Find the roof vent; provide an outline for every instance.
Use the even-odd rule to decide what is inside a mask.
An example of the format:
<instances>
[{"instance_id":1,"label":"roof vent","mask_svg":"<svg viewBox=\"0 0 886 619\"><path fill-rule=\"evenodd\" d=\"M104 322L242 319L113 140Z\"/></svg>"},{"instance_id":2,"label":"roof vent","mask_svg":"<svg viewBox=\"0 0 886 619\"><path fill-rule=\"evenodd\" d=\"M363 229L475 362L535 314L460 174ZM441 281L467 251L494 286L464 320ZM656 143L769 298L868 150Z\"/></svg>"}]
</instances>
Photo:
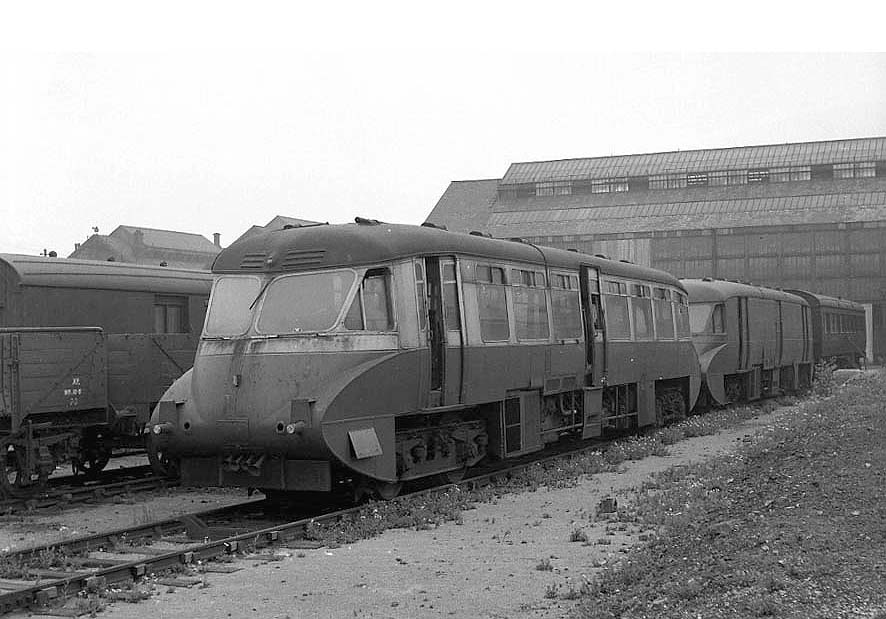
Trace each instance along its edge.
<instances>
[{"instance_id":1,"label":"roof vent","mask_svg":"<svg viewBox=\"0 0 886 619\"><path fill-rule=\"evenodd\" d=\"M360 217L355 217L355 222L359 225L378 225L381 223L379 220Z\"/></svg>"},{"instance_id":2,"label":"roof vent","mask_svg":"<svg viewBox=\"0 0 886 619\"><path fill-rule=\"evenodd\" d=\"M240 268L243 269L260 269L264 268L266 255L265 253L245 253L241 261Z\"/></svg>"},{"instance_id":3,"label":"roof vent","mask_svg":"<svg viewBox=\"0 0 886 619\"><path fill-rule=\"evenodd\" d=\"M445 225L432 223L433 222L425 222L421 224L422 227L426 227L448 231L448 229Z\"/></svg>"}]
</instances>

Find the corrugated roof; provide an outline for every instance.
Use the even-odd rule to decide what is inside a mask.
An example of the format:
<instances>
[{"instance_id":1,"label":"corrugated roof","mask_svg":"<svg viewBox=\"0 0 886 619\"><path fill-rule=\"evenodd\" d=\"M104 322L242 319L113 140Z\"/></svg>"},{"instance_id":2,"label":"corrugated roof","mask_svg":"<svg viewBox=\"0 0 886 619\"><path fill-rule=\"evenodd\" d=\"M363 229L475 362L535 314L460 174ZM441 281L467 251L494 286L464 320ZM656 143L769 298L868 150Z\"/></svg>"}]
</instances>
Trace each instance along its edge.
<instances>
[{"instance_id":1,"label":"corrugated roof","mask_svg":"<svg viewBox=\"0 0 886 619\"><path fill-rule=\"evenodd\" d=\"M647 175L656 174L761 168L886 160L886 137L875 137L830 141L681 151L533 162L512 163L500 184L509 185L558 180L573 180Z\"/></svg>"},{"instance_id":2,"label":"corrugated roof","mask_svg":"<svg viewBox=\"0 0 886 619\"><path fill-rule=\"evenodd\" d=\"M711 200L691 202L625 205L606 207L497 212L491 213L485 230L496 237L594 234L685 229L738 227L762 225L788 225L806 223L830 223L886 220L886 192L859 192L861 193Z\"/></svg>"},{"instance_id":3,"label":"corrugated roof","mask_svg":"<svg viewBox=\"0 0 886 619\"><path fill-rule=\"evenodd\" d=\"M452 181L424 222L432 223L446 226L449 231L468 232L476 230L484 230L497 194L498 179L485 179L481 180Z\"/></svg>"}]
</instances>

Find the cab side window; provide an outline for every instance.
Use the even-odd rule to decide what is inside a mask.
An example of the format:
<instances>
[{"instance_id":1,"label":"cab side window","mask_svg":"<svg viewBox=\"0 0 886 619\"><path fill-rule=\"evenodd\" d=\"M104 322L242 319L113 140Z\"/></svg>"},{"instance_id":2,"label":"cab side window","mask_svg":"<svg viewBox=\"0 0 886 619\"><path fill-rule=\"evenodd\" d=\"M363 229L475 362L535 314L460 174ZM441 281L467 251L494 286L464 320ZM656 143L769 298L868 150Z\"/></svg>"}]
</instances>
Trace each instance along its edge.
<instances>
[{"instance_id":1,"label":"cab side window","mask_svg":"<svg viewBox=\"0 0 886 619\"><path fill-rule=\"evenodd\" d=\"M389 274L388 269L371 269L366 273L345 320L344 327L349 330L390 331L394 329L394 324L390 293Z\"/></svg>"}]
</instances>

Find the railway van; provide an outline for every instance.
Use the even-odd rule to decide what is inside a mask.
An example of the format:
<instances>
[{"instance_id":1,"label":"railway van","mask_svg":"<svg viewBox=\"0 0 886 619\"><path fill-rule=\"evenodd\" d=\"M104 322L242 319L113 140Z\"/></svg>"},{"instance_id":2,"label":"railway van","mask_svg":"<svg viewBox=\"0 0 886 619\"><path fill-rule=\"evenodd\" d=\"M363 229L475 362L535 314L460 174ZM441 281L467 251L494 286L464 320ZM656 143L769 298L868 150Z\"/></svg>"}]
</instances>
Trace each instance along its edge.
<instances>
[{"instance_id":1,"label":"railway van","mask_svg":"<svg viewBox=\"0 0 886 619\"><path fill-rule=\"evenodd\" d=\"M0 493L28 492L28 486L39 486L56 467L69 461L77 472L95 473L106 465L113 446L144 447L143 430L152 409L168 387L191 366L205 314L211 282L210 272L155 266L8 254L0 254L0 462L6 473L0 480Z\"/></svg>"},{"instance_id":2,"label":"railway van","mask_svg":"<svg viewBox=\"0 0 886 619\"><path fill-rule=\"evenodd\" d=\"M692 408L700 390L700 368L690 334L690 304L684 285L667 273L641 266L528 243L357 218L356 224L291 226L236 242L216 256L209 309L193 368L174 383L155 408L148 428L153 459L168 469L179 468L184 484L257 488L267 491L329 491L344 487L382 497L395 496L403 482L435 476L453 480L484 458L506 459L534 452L564 437L588 438L681 418Z\"/></svg>"}]
</instances>

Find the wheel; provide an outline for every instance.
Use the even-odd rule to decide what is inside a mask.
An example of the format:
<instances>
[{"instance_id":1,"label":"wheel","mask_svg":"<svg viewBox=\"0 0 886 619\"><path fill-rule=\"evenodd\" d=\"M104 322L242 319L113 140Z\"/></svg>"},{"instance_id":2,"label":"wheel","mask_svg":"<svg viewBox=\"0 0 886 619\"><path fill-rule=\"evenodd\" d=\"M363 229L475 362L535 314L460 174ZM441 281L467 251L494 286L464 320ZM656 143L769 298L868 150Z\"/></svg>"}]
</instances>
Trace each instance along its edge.
<instances>
[{"instance_id":1,"label":"wheel","mask_svg":"<svg viewBox=\"0 0 886 619\"><path fill-rule=\"evenodd\" d=\"M359 504L369 500L381 500L385 501L393 499L400 493L402 486L402 482L385 482L368 478L365 478L354 487L353 498L355 504Z\"/></svg>"},{"instance_id":2,"label":"wheel","mask_svg":"<svg viewBox=\"0 0 886 619\"><path fill-rule=\"evenodd\" d=\"M402 488L402 483L398 482L384 482L378 481L373 484L372 490L375 497L381 500L390 500L398 496Z\"/></svg>"},{"instance_id":3,"label":"wheel","mask_svg":"<svg viewBox=\"0 0 886 619\"><path fill-rule=\"evenodd\" d=\"M10 445L0 445L0 466L5 472L0 478L0 492L8 496L25 496L33 493L45 486L48 474L41 472L34 479L24 468L16 448Z\"/></svg>"},{"instance_id":4,"label":"wheel","mask_svg":"<svg viewBox=\"0 0 886 619\"><path fill-rule=\"evenodd\" d=\"M440 481L445 484L456 484L462 481L465 476L468 467L463 467L461 468L439 474Z\"/></svg>"},{"instance_id":5,"label":"wheel","mask_svg":"<svg viewBox=\"0 0 886 619\"><path fill-rule=\"evenodd\" d=\"M89 479L95 479L107 465L111 456L111 449L105 446L98 446L84 451L83 460L75 460L73 463L73 470L75 474L82 473Z\"/></svg>"},{"instance_id":6,"label":"wheel","mask_svg":"<svg viewBox=\"0 0 886 619\"><path fill-rule=\"evenodd\" d=\"M155 444L149 438L147 449L148 458L153 470L156 474L171 477L178 477L180 473L180 460L176 457L170 455L161 447Z\"/></svg>"}]
</instances>

